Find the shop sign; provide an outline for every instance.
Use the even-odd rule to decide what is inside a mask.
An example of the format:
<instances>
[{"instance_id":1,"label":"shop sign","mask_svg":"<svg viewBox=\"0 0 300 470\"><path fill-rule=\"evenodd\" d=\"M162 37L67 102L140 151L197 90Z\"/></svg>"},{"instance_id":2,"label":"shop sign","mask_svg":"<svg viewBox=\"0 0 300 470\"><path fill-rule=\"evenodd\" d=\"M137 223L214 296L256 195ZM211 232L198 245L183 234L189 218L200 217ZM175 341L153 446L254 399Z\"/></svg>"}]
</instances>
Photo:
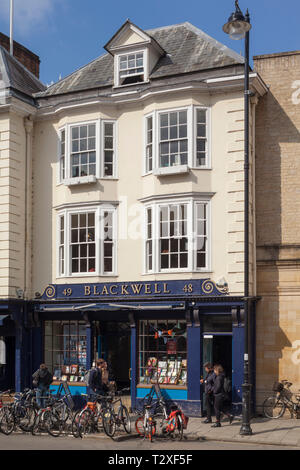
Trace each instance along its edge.
<instances>
[{"instance_id":1,"label":"shop sign","mask_svg":"<svg viewBox=\"0 0 300 470\"><path fill-rule=\"evenodd\" d=\"M77 284L54 284L47 286L40 298L47 299L99 299L103 300L104 298L108 299L141 298L185 297L202 296L216 296L227 295L228 291L227 287L219 287L214 282L209 279L197 280L155 281L145 282L109 283L95 283L91 284L87 283Z\"/></svg>"}]
</instances>

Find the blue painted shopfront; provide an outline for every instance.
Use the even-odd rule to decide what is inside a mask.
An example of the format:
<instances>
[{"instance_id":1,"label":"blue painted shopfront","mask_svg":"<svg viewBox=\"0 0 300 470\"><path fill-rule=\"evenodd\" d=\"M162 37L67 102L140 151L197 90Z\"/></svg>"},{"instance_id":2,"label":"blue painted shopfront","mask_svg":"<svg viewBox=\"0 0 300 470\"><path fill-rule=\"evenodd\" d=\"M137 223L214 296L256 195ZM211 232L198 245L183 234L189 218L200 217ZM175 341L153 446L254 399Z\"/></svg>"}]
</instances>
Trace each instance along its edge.
<instances>
[{"instance_id":1,"label":"blue painted shopfront","mask_svg":"<svg viewBox=\"0 0 300 470\"><path fill-rule=\"evenodd\" d=\"M141 382L140 331L142 322L175 321L186 325L187 384L183 385L160 384L164 396L169 403L177 402L189 416L202 415L204 411L202 386L199 381L203 375L203 366L207 353L208 336L212 338L212 349L220 346L225 337L230 341L232 377L232 396L235 412L239 412L242 400L244 330L243 319L243 299L230 296L226 289L219 289L210 279L194 280L87 284L49 285L40 296L14 315L15 321L13 331L15 343L15 387L17 391L31 385L31 376L41 362L45 361L45 322L79 321L85 325L86 347L86 369L90 368L95 357L95 352L106 357L115 343L116 354L123 354L118 347L120 337L113 337L115 330L110 331L107 325L118 325L120 330L126 326L125 330L121 332L123 344L128 349L131 396L132 408L139 407L145 395L149 393L152 383ZM87 391L84 383L71 383L70 388L73 396L79 397ZM218 323L230 325L230 331L218 331ZM255 364L252 360L251 366L252 378L255 374ZM56 382L52 387L56 391L60 383ZM210 325L215 323L213 331L209 331ZM101 332L97 330L97 324L101 324Z\"/></svg>"}]
</instances>

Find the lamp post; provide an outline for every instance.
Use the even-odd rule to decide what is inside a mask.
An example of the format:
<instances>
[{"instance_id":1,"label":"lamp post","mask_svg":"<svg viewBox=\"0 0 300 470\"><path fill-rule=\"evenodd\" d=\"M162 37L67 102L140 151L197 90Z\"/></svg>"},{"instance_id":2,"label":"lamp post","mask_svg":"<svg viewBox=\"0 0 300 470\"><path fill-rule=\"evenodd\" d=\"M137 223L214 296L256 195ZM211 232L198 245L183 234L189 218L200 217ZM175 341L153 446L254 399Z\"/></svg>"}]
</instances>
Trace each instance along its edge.
<instances>
[{"instance_id":1,"label":"lamp post","mask_svg":"<svg viewBox=\"0 0 300 470\"><path fill-rule=\"evenodd\" d=\"M245 324L244 331L245 335L244 340L244 382L242 386L243 397L242 400L242 425L240 431L240 435L252 435L250 423L250 401L251 385L249 381L249 341L248 337L249 333L249 286L249 102L250 98L249 81L249 32L251 28L249 11L247 10L245 17L240 8L237 0L235 2L236 11L230 17L227 22L223 27L223 31L236 41L245 37L245 60L244 83L244 141L245 145L244 154L244 312Z\"/></svg>"}]
</instances>

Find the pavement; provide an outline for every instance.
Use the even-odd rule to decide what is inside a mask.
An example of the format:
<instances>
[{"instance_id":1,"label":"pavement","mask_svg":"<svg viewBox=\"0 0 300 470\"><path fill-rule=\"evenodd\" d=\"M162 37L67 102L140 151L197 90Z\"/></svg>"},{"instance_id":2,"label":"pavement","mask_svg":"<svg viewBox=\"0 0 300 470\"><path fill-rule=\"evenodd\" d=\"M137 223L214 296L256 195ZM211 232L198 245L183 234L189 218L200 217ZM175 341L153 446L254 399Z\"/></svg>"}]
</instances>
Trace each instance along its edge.
<instances>
[{"instance_id":1,"label":"pavement","mask_svg":"<svg viewBox=\"0 0 300 470\"><path fill-rule=\"evenodd\" d=\"M204 418L190 418L187 430L183 432L186 439L191 439L227 442L234 442L280 446L291 446L300 447L300 419L280 418L282 419L252 418L251 425L252 435L242 436L240 432L242 422L240 417L236 417L230 426L227 418L222 421L220 428L211 428L212 424L203 424Z\"/></svg>"},{"instance_id":2,"label":"pavement","mask_svg":"<svg viewBox=\"0 0 300 470\"><path fill-rule=\"evenodd\" d=\"M226 417L219 428L213 428L211 424L203 424L204 418L195 418L193 417L189 419L187 430L184 431L184 439L191 441L209 441L234 443L253 444L273 446L277 446L300 447L300 420L287 418L273 419L259 417L251 419L251 425L252 435L242 436L240 432L242 422L241 417L235 417L231 425ZM132 432L129 436L123 433L115 438L117 440L124 440L138 437L137 436L134 425L136 417L132 416Z\"/></svg>"}]
</instances>

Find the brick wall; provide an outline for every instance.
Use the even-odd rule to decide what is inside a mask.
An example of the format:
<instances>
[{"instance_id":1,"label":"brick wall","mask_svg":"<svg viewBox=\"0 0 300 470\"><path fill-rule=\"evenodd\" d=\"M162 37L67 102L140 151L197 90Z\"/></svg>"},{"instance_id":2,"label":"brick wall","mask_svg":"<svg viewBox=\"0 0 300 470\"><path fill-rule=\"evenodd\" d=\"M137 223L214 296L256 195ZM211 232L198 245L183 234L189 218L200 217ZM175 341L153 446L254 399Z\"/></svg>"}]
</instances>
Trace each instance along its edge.
<instances>
[{"instance_id":1,"label":"brick wall","mask_svg":"<svg viewBox=\"0 0 300 470\"><path fill-rule=\"evenodd\" d=\"M257 294L262 297L257 308L257 386L256 390L258 408L260 412L262 401L269 393L275 380L288 379L292 382L295 392L300 386L300 374L298 354L300 343L300 171L300 51L254 57L255 69L269 87L269 92L258 102L256 122L256 217L257 239Z\"/></svg>"},{"instance_id":2,"label":"brick wall","mask_svg":"<svg viewBox=\"0 0 300 470\"><path fill-rule=\"evenodd\" d=\"M39 74L40 60L38 56L20 44L14 41L14 56L20 62L32 73L39 79ZM10 50L10 40L7 36L0 32L0 45L8 51Z\"/></svg>"}]
</instances>

